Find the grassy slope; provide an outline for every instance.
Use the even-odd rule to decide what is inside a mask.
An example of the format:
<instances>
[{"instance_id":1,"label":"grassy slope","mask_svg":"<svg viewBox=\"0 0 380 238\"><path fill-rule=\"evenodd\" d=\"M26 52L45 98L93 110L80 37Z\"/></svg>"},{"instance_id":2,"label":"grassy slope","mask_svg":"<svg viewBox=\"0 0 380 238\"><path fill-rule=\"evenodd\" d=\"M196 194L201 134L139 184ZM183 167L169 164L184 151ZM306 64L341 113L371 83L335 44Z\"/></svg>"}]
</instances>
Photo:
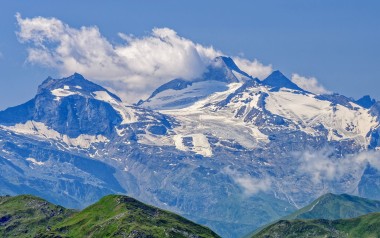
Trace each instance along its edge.
<instances>
[{"instance_id":1,"label":"grassy slope","mask_svg":"<svg viewBox=\"0 0 380 238\"><path fill-rule=\"evenodd\" d=\"M88 207L82 211L78 212L54 205L42 199L28 195L23 195L14 197L5 196L0 198L0 237L98 237L189 237L193 238L198 237L220 237L209 229L194 223L178 215L147 205L127 196L115 195L110 195L103 198L98 202Z\"/></svg>"},{"instance_id":2,"label":"grassy slope","mask_svg":"<svg viewBox=\"0 0 380 238\"><path fill-rule=\"evenodd\" d=\"M50 203L42 199L29 195L21 195L16 197L2 196L0 198L0 237L33 237L42 230L45 231L51 226L63 220L72 215L74 211Z\"/></svg>"},{"instance_id":3,"label":"grassy slope","mask_svg":"<svg viewBox=\"0 0 380 238\"><path fill-rule=\"evenodd\" d=\"M321 219L317 220L291 220L293 221L282 220L264 229L252 237L257 238L262 238L281 237L285 238L306 237L323 237L340 238L342 237L355 238L359 237L364 238L380 237L380 213L372 213L357 218L333 220L335 221Z\"/></svg>"},{"instance_id":4,"label":"grassy slope","mask_svg":"<svg viewBox=\"0 0 380 238\"><path fill-rule=\"evenodd\" d=\"M322 196L315 200L310 204L304 207L289 215L282 218L281 220L310 219L323 219L332 220L357 217L366 214L373 212L380 212L380 201L372 200L350 195L345 194L337 195L329 193ZM267 227L280 221L278 220L256 230L245 237L252 237ZM281 225L286 226L290 224L284 221ZM311 225L306 220L304 225ZM315 226L314 222L312 225Z\"/></svg>"},{"instance_id":5,"label":"grassy slope","mask_svg":"<svg viewBox=\"0 0 380 238\"><path fill-rule=\"evenodd\" d=\"M380 201L372 200L350 195L345 194L337 195L329 193L322 196L314 201L309 205L297 211L290 215L283 218L283 220L306 219L326 219L331 220L347 218L352 218L367 214L373 212L380 212Z\"/></svg>"},{"instance_id":6,"label":"grassy slope","mask_svg":"<svg viewBox=\"0 0 380 238\"><path fill-rule=\"evenodd\" d=\"M162 237L219 237L218 235L207 228L194 223L182 217L172 213L147 205L129 197L117 195L110 195L103 198L98 202L91 206L76 214L72 217L54 226L51 234L64 234L68 237Z\"/></svg>"}]
</instances>

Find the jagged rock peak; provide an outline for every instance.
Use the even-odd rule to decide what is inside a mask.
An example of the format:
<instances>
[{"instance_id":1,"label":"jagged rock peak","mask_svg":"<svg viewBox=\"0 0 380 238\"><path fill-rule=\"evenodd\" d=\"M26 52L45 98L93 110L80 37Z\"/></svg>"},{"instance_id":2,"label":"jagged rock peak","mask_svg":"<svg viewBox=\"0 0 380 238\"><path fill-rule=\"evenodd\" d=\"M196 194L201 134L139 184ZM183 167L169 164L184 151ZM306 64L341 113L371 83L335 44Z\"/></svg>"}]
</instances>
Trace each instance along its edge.
<instances>
[{"instance_id":1,"label":"jagged rock peak","mask_svg":"<svg viewBox=\"0 0 380 238\"><path fill-rule=\"evenodd\" d=\"M303 91L305 91L299 87L294 83L278 70L274 71L267 77L267 78L263 80L263 83L272 87L276 89L285 88Z\"/></svg>"},{"instance_id":2,"label":"jagged rock peak","mask_svg":"<svg viewBox=\"0 0 380 238\"><path fill-rule=\"evenodd\" d=\"M376 100L371 98L369 95L366 95L356 101L354 102L361 106L367 108L371 108L376 102Z\"/></svg>"}]
</instances>

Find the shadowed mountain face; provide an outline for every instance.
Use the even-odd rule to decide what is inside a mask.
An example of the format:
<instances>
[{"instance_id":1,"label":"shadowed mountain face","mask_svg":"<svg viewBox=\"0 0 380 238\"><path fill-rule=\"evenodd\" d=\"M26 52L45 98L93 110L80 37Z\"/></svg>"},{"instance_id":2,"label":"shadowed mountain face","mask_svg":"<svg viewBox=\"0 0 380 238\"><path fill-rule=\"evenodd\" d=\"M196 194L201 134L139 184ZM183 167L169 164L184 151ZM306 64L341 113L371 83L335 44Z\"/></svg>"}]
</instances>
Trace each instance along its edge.
<instances>
[{"instance_id":1,"label":"shadowed mountain face","mask_svg":"<svg viewBox=\"0 0 380 238\"><path fill-rule=\"evenodd\" d=\"M55 130L61 134L65 134L71 137L76 137L81 134L98 135L103 135L107 136L113 133L115 129L114 127L123 120L114 108L108 102L121 103L119 98L100 86L93 83L85 79L80 74L74 74L73 76L59 80L50 78L46 79L39 87L35 98L24 104L16 107L10 108L0 113L0 120L3 124L8 125L19 123L25 123L28 121L33 121L43 123L48 127Z\"/></svg>"},{"instance_id":2,"label":"shadowed mountain face","mask_svg":"<svg viewBox=\"0 0 380 238\"><path fill-rule=\"evenodd\" d=\"M356 194L375 199L380 197L378 187L380 176L375 158L379 145L379 106L377 102L369 108L341 95L317 95L301 89L279 71L275 71L266 79L262 81L253 78L238 68L231 58L217 57L210 65L202 77L189 81L176 79L158 88L149 99L134 106L126 104L117 96L77 74L61 79L49 78L42 83L35 97L26 103L0 112L0 193L13 195L27 193L35 194L58 204L73 208L82 208L111 193L123 193L168 210L174 211L202 224L209 226L224 237L238 237L269 222L289 214L298 208L304 206L327 191Z\"/></svg>"},{"instance_id":3,"label":"shadowed mountain face","mask_svg":"<svg viewBox=\"0 0 380 238\"><path fill-rule=\"evenodd\" d=\"M115 237L197 237L201 238L212 237L219 237L218 235L207 228L196 224L186 219L172 213L147 205L127 196L115 195L106 196L96 203L81 211L70 210L63 207L54 205L40 198L29 195L21 195L14 197L0 197L0 233L2 237Z\"/></svg>"},{"instance_id":4,"label":"shadowed mountain face","mask_svg":"<svg viewBox=\"0 0 380 238\"><path fill-rule=\"evenodd\" d=\"M273 90L280 90L281 88L285 88L302 91L303 90L285 76L279 71L275 71L265 79L264 78L263 83L269 86L273 87Z\"/></svg>"}]
</instances>

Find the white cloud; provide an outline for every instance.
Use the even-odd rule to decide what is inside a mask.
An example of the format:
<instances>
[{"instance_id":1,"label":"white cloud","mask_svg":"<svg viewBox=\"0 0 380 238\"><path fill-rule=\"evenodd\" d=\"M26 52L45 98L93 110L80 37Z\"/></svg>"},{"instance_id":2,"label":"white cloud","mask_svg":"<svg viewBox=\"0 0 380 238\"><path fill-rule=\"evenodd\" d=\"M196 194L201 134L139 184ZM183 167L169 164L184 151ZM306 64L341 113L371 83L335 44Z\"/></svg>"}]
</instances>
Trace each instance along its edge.
<instances>
[{"instance_id":1,"label":"white cloud","mask_svg":"<svg viewBox=\"0 0 380 238\"><path fill-rule=\"evenodd\" d=\"M291 80L301 88L307 91L317 94L331 94L331 92L325 89L318 81L315 77L304 77L297 74L292 74L292 76Z\"/></svg>"},{"instance_id":2,"label":"white cloud","mask_svg":"<svg viewBox=\"0 0 380 238\"><path fill-rule=\"evenodd\" d=\"M325 149L320 151L306 151L299 155L299 160L300 164L299 169L302 172L309 175L314 183L318 183L322 181L322 180L326 180L330 181L341 175L338 172L339 167L337 165L336 158L331 159L330 156L333 151L329 149Z\"/></svg>"},{"instance_id":3,"label":"white cloud","mask_svg":"<svg viewBox=\"0 0 380 238\"><path fill-rule=\"evenodd\" d=\"M20 14L15 14L20 29L17 34L21 43L29 44L27 61L47 67L57 69L62 76L66 76L75 72L81 73L90 79L101 82L112 89L129 102L135 102L139 99L146 97L159 86L168 81L179 77L191 80L201 75L214 57L224 54L220 51L216 50L212 47L207 47L180 36L173 30L166 28L154 28L149 36L137 37L120 33L119 36L125 41L121 44L113 44L104 37L96 26L73 28L58 19L41 17L29 18L22 18ZM251 61L236 56L237 65L255 77L262 77L271 71L271 66L265 66L256 60Z\"/></svg>"},{"instance_id":4,"label":"white cloud","mask_svg":"<svg viewBox=\"0 0 380 238\"><path fill-rule=\"evenodd\" d=\"M242 174L237 171L232 169L228 167L224 168L224 172L232 178L236 184L238 184L243 190L245 195L249 196L262 192L268 191L271 187L272 182L271 178L267 176L257 177L253 177L248 174Z\"/></svg>"},{"instance_id":5,"label":"white cloud","mask_svg":"<svg viewBox=\"0 0 380 238\"><path fill-rule=\"evenodd\" d=\"M365 151L355 154L351 154L341 158L336 158L333 154L333 149L324 149L319 151L307 151L297 154L296 157L298 157L299 163L299 168L300 172L305 174L311 177L312 181L316 184L320 183L324 181L337 181L347 175L356 175L356 177L360 177L368 164L377 169L380 170L380 151Z\"/></svg>"},{"instance_id":6,"label":"white cloud","mask_svg":"<svg viewBox=\"0 0 380 238\"><path fill-rule=\"evenodd\" d=\"M234 62L238 65L239 68L249 74L262 80L264 79L271 74L273 70L271 65L266 66L261 63L257 60L255 59L252 61L239 57L233 57Z\"/></svg>"}]
</instances>

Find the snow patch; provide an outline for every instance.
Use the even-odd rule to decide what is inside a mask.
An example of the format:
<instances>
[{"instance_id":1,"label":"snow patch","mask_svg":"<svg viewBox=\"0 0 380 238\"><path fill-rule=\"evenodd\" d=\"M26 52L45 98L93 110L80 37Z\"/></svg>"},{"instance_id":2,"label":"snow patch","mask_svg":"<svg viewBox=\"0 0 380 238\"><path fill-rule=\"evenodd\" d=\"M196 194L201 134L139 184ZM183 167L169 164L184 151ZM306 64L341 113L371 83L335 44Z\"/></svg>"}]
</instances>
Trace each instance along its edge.
<instances>
[{"instance_id":1,"label":"snow patch","mask_svg":"<svg viewBox=\"0 0 380 238\"><path fill-rule=\"evenodd\" d=\"M172 138L177 149L184 151L189 151L189 150L200 153L205 156L211 156L212 151L208 144L204 143L207 134L220 140L228 140L232 139L247 149L253 149L269 142L268 136L260 132L260 130L254 125L245 122L238 118L233 117L233 113L234 109L228 110L218 110L211 104L222 100L242 86L242 83L232 83L228 85L229 89L222 92L217 92L202 100L198 101L192 105L183 109L167 110L160 110L161 113L174 116L181 126L176 127L173 129L176 134ZM187 148L183 143L183 137L193 137L193 145L193 149ZM257 104L257 102L252 102L252 104ZM198 143L196 147L194 143ZM194 136L195 135L203 135L201 136ZM205 105L211 105L206 107Z\"/></svg>"},{"instance_id":2,"label":"snow patch","mask_svg":"<svg viewBox=\"0 0 380 238\"><path fill-rule=\"evenodd\" d=\"M70 91L70 87L66 85L63 87L65 88L61 88L55 89L51 91L52 95L57 96L54 99L54 100L59 101L62 97L66 97L68 96L77 94L80 95L80 93L75 91Z\"/></svg>"},{"instance_id":3,"label":"snow patch","mask_svg":"<svg viewBox=\"0 0 380 238\"><path fill-rule=\"evenodd\" d=\"M244 82L248 80L249 80L251 79L246 76L234 70L232 70L233 75L237 78L239 82Z\"/></svg>"},{"instance_id":4,"label":"snow patch","mask_svg":"<svg viewBox=\"0 0 380 238\"><path fill-rule=\"evenodd\" d=\"M360 107L354 110L341 105L331 105L330 101L316 99L314 94L298 94L282 90L278 92L269 92L269 95L266 99L266 109L274 114L279 115L292 121L300 126L301 130L307 133L314 134L315 130L312 128L322 125L328 130L328 140L334 140L339 141L341 140L352 139L364 146L368 145L369 141L367 134L377 125L376 118L371 115L368 110Z\"/></svg>"},{"instance_id":5,"label":"snow patch","mask_svg":"<svg viewBox=\"0 0 380 238\"><path fill-rule=\"evenodd\" d=\"M312 211L319 202L319 200L308 210L311 211Z\"/></svg>"},{"instance_id":6,"label":"snow patch","mask_svg":"<svg viewBox=\"0 0 380 238\"><path fill-rule=\"evenodd\" d=\"M109 92L103 91L95 91L94 93L93 91L94 97L94 98L100 101L103 101L110 104L120 115L122 117L122 121L121 124L125 124L130 123L137 122L137 117L136 117L133 109L125 106L119 102L108 93Z\"/></svg>"},{"instance_id":7,"label":"snow patch","mask_svg":"<svg viewBox=\"0 0 380 238\"><path fill-rule=\"evenodd\" d=\"M173 139L175 147L179 150L184 151L191 151L197 154L199 154L205 157L210 157L213 155L211 147L208 140L206 136L202 134L196 134L184 135L178 134L173 136ZM184 137L189 138L191 137L193 146L187 146L183 143L183 139Z\"/></svg>"},{"instance_id":8,"label":"snow patch","mask_svg":"<svg viewBox=\"0 0 380 238\"><path fill-rule=\"evenodd\" d=\"M211 147L206 136L202 134L194 134L193 136L192 134L193 142L193 152L202 155L206 157L210 157L213 155Z\"/></svg>"},{"instance_id":9,"label":"snow patch","mask_svg":"<svg viewBox=\"0 0 380 238\"><path fill-rule=\"evenodd\" d=\"M188 151L188 148L183 144L183 140L182 135L174 135L173 138L174 143L176 148L179 150L184 151Z\"/></svg>"},{"instance_id":10,"label":"snow patch","mask_svg":"<svg viewBox=\"0 0 380 238\"><path fill-rule=\"evenodd\" d=\"M82 134L75 138L72 138L64 134L61 134L53 129L49 128L44 124L40 122L28 121L24 124L20 123L13 126L1 126L5 129L7 129L16 133L31 135L41 138L47 139L51 139L61 141L63 141L66 145L71 146L83 148L88 148L94 143L102 143L109 142L108 138L102 135L92 135Z\"/></svg>"},{"instance_id":11,"label":"snow patch","mask_svg":"<svg viewBox=\"0 0 380 238\"><path fill-rule=\"evenodd\" d=\"M184 108L192 105L198 101L203 99L212 94L216 92L224 91L228 89L228 85L224 82L217 81L213 80L206 80L208 81L195 82L192 84L181 90L168 89L159 93L152 98L142 104L142 106L147 108L160 110L167 109L175 109Z\"/></svg>"},{"instance_id":12,"label":"snow patch","mask_svg":"<svg viewBox=\"0 0 380 238\"><path fill-rule=\"evenodd\" d=\"M34 164L32 165L36 165L41 166L45 164L44 162L38 161L36 159L32 158L26 158L26 160L31 162L32 163Z\"/></svg>"},{"instance_id":13,"label":"snow patch","mask_svg":"<svg viewBox=\"0 0 380 238\"><path fill-rule=\"evenodd\" d=\"M173 144L172 140L167 136L158 136L151 133L146 130L146 133L144 134L140 134L138 135L138 139L139 143L147 145L158 146L172 146Z\"/></svg>"}]
</instances>

